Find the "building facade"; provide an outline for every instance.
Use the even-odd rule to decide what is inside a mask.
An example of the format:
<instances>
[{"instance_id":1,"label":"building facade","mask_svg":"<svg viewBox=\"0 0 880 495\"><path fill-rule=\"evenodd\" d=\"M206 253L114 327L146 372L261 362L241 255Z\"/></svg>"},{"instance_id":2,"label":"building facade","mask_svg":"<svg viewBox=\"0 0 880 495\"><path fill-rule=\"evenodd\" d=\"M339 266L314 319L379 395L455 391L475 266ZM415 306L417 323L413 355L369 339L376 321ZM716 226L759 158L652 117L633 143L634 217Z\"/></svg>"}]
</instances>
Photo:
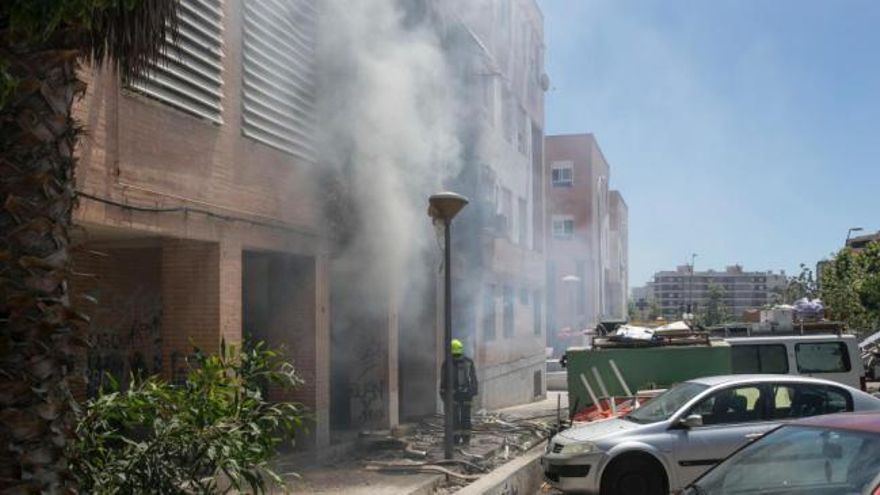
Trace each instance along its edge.
<instances>
[{"instance_id":1,"label":"building facade","mask_svg":"<svg viewBox=\"0 0 880 495\"><path fill-rule=\"evenodd\" d=\"M453 332L465 342L467 352L473 354L481 383L480 406L492 408L530 401L545 396L544 369L544 203L544 93L548 84L543 69L543 16L535 0L483 0L446 3L451 10L441 9L448 23L450 57L461 76L461 96L466 115L460 135L464 148L464 167L460 175L447 183L449 188L465 194L472 201L454 223L455 286Z\"/></svg>"},{"instance_id":2,"label":"building facade","mask_svg":"<svg viewBox=\"0 0 880 495\"><path fill-rule=\"evenodd\" d=\"M734 321L739 320L747 310L760 308L775 301L776 297L786 284L785 271L779 273L754 271L745 271L741 265L728 266L724 271L707 270L694 272L689 265L680 266L674 271L656 272L651 285L651 299L658 305L661 315L667 319L680 319L685 312L697 314L706 308L713 294L724 307L729 318Z\"/></svg>"},{"instance_id":3,"label":"building facade","mask_svg":"<svg viewBox=\"0 0 880 495\"><path fill-rule=\"evenodd\" d=\"M567 344L558 336L594 327L603 320L623 318L625 314L628 271L628 211L621 193L609 189L610 168L593 134L546 136L547 252L546 274L548 297L547 325L548 329L548 345L558 352Z\"/></svg>"},{"instance_id":4,"label":"building facade","mask_svg":"<svg viewBox=\"0 0 880 495\"><path fill-rule=\"evenodd\" d=\"M855 250L863 250L869 244L873 242L880 242L880 231L875 233L852 237L847 239L845 245Z\"/></svg>"},{"instance_id":5,"label":"building facade","mask_svg":"<svg viewBox=\"0 0 880 495\"><path fill-rule=\"evenodd\" d=\"M87 131L80 140L76 178L79 201L74 216L83 249L76 251L71 285L74 304L91 317L92 345L84 359L88 381L79 396L92 395L107 372L124 382L130 373L159 373L174 381L182 379L194 346L211 353L219 350L221 341L238 346L248 334L285 350L307 383L287 398L303 401L316 417L309 444L326 445L329 441L329 288L330 244L320 221L321 202L311 173L317 162L314 144L315 61L312 43L316 10L310 1L293 2L287 18L274 15L261 1L182 1L180 37L148 77L124 82L109 70L84 73L89 88L74 112Z\"/></svg>"},{"instance_id":6,"label":"building facade","mask_svg":"<svg viewBox=\"0 0 880 495\"><path fill-rule=\"evenodd\" d=\"M607 294L606 305L604 312L608 319L623 320L627 319L627 296L629 292L628 283L628 207L621 193L616 190L611 190L609 196L609 251L605 290Z\"/></svg>"},{"instance_id":7,"label":"building facade","mask_svg":"<svg viewBox=\"0 0 880 495\"><path fill-rule=\"evenodd\" d=\"M334 208L347 201L346 184L328 184L319 136L325 124L321 119L320 1L288 1L284 9L259 0L182 0L180 37L147 78L123 82L109 70L85 73L89 89L74 111L87 130L79 144L76 180L79 201L75 214L82 249L75 254L71 294L77 307L90 316L93 346L83 360L88 380L78 396L93 395L106 372L124 381L133 372L158 373L175 382L184 376L193 347L216 352L222 342L235 345L250 337L283 349L305 379L305 385L286 397L272 389L272 397L299 400L311 410L315 421L302 445L323 447L363 428L391 428L404 419L436 413L440 404L437 387L442 356L442 309L435 259L429 256L413 266L430 283L418 292L391 281L352 280L377 262L367 256L352 259L345 240L360 225L334 226ZM414 0L411 5L437 33L437 43L456 71L456 94L470 111L459 128L465 164L457 176L438 178L436 186L458 190L473 200L455 224L455 332L467 341L481 374L480 407L499 407L543 397L544 294L543 73L543 18L534 0L486 0L478 10L453 9L454 2L427 3ZM409 206L421 214L427 198L420 197ZM414 224L410 236L426 235ZM423 230L432 236L426 215Z\"/></svg>"}]
</instances>

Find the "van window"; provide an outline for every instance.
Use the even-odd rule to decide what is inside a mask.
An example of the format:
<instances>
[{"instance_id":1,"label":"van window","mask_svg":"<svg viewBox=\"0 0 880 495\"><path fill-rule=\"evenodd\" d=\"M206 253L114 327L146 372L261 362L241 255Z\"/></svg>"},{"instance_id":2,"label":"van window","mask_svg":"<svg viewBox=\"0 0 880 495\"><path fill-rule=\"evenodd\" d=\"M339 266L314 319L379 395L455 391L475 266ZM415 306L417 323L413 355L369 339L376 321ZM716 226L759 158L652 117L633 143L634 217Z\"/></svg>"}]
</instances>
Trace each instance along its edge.
<instances>
[{"instance_id":1,"label":"van window","mask_svg":"<svg viewBox=\"0 0 880 495\"><path fill-rule=\"evenodd\" d=\"M795 350L797 365L799 373L838 373L849 372L851 369L850 357L845 343L841 342L822 342L818 343L800 343L795 345Z\"/></svg>"},{"instance_id":2,"label":"van window","mask_svg":"<svg viewBox=\"0 0 880 495\"><path fill-rule=\"evenodd\" d=\"M788 374L789 368L786 347L782 344L771 344L767 345L736 345L731 348L732 358L732 369L734 374L762 373L781 374Z\"/></svg>"}]
</instances>

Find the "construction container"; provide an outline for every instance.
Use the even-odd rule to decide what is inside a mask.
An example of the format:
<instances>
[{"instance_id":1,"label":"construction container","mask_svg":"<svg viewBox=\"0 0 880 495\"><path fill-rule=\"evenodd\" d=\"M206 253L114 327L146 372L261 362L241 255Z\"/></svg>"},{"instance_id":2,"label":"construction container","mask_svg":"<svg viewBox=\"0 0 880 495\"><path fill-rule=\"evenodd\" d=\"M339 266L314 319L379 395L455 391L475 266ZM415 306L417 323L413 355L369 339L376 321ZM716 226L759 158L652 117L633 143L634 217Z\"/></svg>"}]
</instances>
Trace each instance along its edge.
<instances>
[{"instance_id":1,"label":"construction container","mask_svg":"<svg viewBox=\"0 0 880 495\"><path fill-rule=\"evenodd\" d=\"M705 345L643 347L629 348L569 348L567 352L567 376L570 406L572 414L593 405L595 398L633 396L638 390L667 388L675 383L705 376L732 374L731 346L722 340L711 340ZM584 381L590 386L585 386Z\"/></svg>"}]
</instances>

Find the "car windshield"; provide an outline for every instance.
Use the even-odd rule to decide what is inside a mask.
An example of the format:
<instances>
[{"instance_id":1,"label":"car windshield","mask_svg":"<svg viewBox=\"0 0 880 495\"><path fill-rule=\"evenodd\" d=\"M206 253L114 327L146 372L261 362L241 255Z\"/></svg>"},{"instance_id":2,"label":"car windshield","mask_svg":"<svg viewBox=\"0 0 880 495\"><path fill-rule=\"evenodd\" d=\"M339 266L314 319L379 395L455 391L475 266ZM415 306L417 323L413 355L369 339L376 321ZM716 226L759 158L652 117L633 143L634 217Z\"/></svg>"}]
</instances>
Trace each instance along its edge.
<instances>
[{"instance_id":1,"label":"car windshield","mask_svg":"<svg viewBox=\"0 0 880 495\"><path fill-rule=\"evenodd\" d=\"M748 494L793 495L797 494L820 495L862 494L872 487L873 482L880 474L880 435L858 431L797 426L785 426L737 453L692 485L685 493L689 495L714 494Z\"/></svg>"},{"instance_id":2,"label":"car windshield","mask_svg":"<svg viewBox=\"0 0 880 495\"><path fill-rule=\"evenodd\" d=\"M650 400L640 407L624 417L631 421L639 423L652 423L666 420L683 406L700 393L708 388L707 385L691 382L684 382L674 386L665 392Z\"/></svg>"}]
</instances>

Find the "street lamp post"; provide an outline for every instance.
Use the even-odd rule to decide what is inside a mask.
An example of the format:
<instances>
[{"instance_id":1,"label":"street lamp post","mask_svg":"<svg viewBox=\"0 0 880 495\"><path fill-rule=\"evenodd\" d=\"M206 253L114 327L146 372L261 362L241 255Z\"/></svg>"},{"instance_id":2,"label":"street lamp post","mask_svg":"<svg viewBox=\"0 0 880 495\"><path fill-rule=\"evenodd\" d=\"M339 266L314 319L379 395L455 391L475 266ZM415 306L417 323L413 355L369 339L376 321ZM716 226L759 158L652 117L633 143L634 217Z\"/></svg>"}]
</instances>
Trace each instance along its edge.
<instances>
[{"instance_id":1,"label":"street lamp post","mask_svg":"<svg viewBox=\"0 0 880 495\"><path fill-rule=\"evenodd\" d=\"M580 277L573 275L568 275L562 278L563 283L567 284L570 297L570 329L573 334L578 326L577 322L577 303L575 295L576 291L576 284L581 281ZM579 345L583 345L582 341Z\"/></svg>"},{"instance_id":2,"label":"street lamp post","mask_svg":"<svg viewBox=\"0 0 880 495\"><path fill-rule=\"evenodd\" d=\"M446 388L444 395L444 454L446 459L453 459L453 388L454 384L453 363L451 348L452 333L451 284L451 223L454 217L468 204L468 200L463 196L453 192L441 192L430 196L428 214L435 221L443 222L445 239L444 260L444 337L443 341L444 349L444 360Z\"/></svg>"},{"instance_id":3,"label":"street lamp post","mask_svg":"<svg viewBox=\"0 0 880 495\"><path fill-rule=\"evenodd\" d=\"M862 227L854 227L848 229L847 235L845 243L845 246L847 246L851 238L852 233L855 232L860 232L864 230Z\"/></svg>"}]
</instances>

